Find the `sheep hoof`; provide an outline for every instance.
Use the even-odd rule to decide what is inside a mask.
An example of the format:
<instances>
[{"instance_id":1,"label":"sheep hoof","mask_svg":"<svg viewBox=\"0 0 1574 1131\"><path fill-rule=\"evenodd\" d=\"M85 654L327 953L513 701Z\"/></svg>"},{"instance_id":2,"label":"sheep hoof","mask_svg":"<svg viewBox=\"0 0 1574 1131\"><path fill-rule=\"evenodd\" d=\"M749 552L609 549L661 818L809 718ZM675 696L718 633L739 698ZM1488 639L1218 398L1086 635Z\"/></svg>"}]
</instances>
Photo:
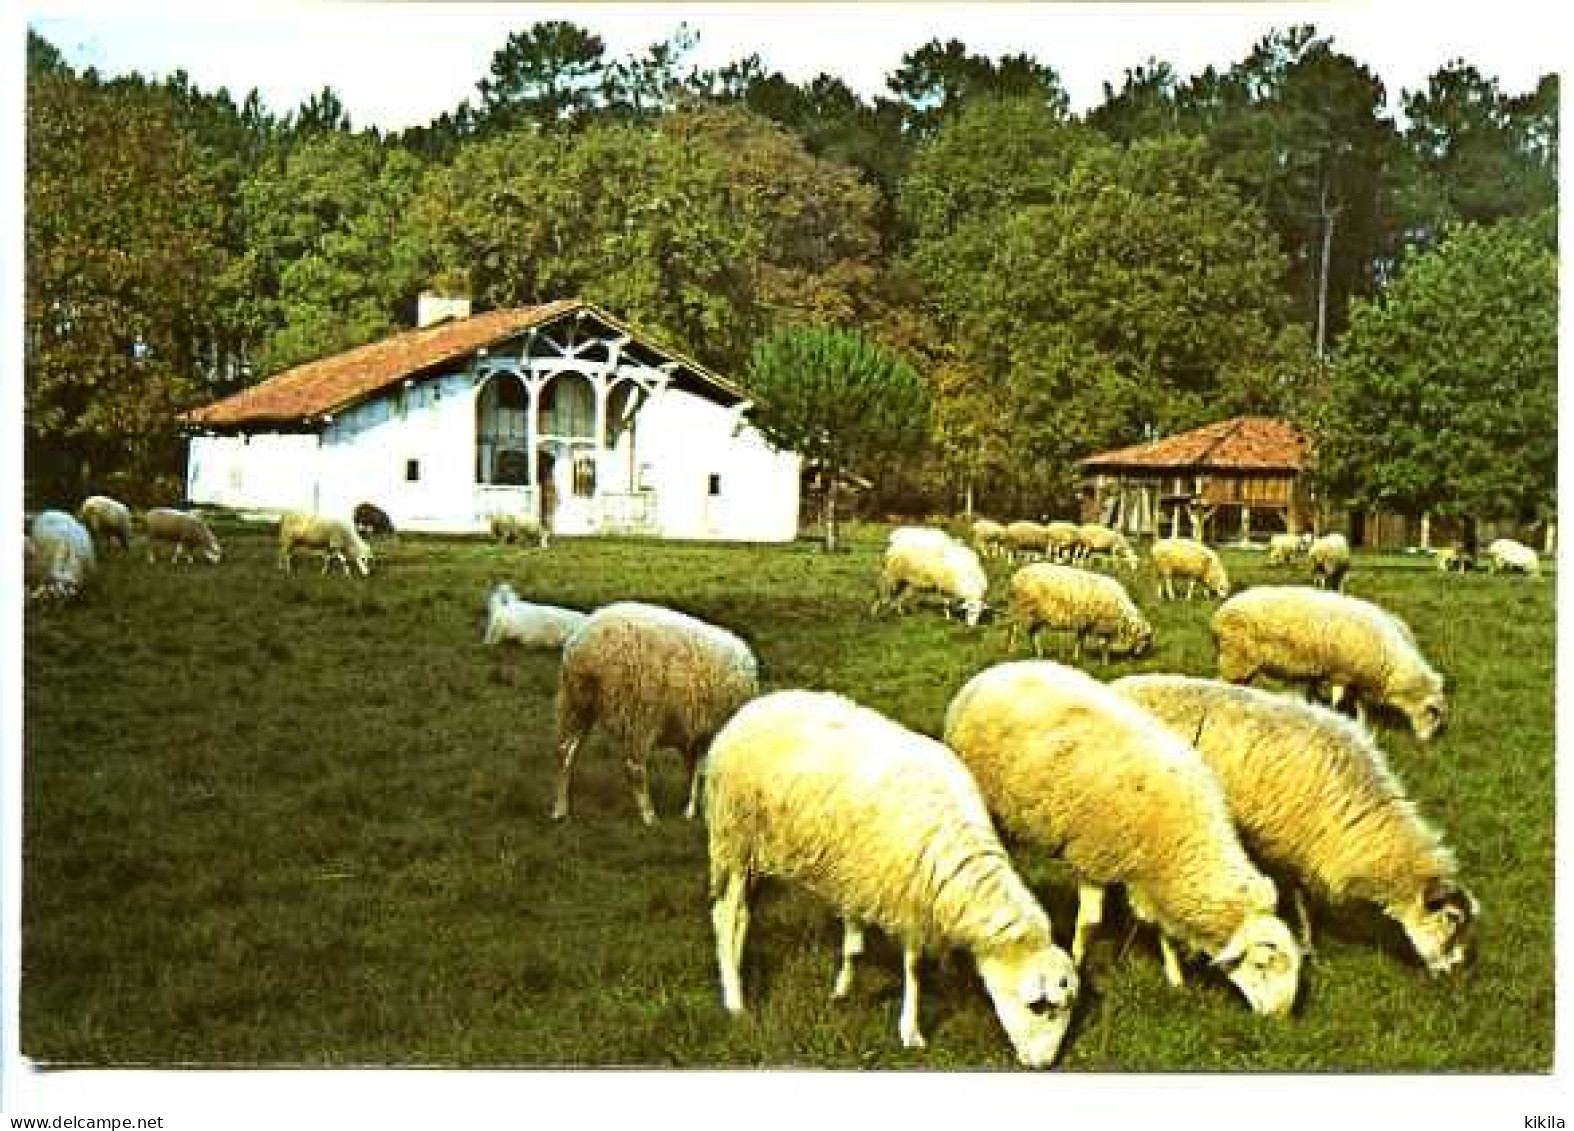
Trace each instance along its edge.
<instances>
[{"instance_id":1,"label":"sheep hoof","mask_svg":"<svg viewBox=\"0 0 1574 1131\"><path fill-rule=\"evenodd\" d=\"M553 821L563 821L568 815L568 809L566 805L555 805L552 810L550 816Z\"/></svg>"}]
</instances>

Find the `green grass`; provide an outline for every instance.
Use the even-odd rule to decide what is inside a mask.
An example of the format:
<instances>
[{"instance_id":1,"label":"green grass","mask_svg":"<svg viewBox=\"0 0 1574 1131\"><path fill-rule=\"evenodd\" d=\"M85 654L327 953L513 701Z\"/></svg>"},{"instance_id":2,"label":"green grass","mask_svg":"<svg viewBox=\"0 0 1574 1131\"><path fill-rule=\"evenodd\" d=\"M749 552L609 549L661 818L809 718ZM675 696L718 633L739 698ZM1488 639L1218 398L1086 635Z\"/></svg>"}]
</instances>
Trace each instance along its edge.
<instances>
[{"instance_id":1,"label":"green grass","mask_svg":"<svg viewBox=\"0 0 1574 1131\"><path fill-rule=\"evenodd\" d=\"M738 630L761 655L767 686L834 688L932 735L953 692L973 673L1003 658L1004 628L968 629L932 613L874 619L867 613L884 530L855 529L851 553L825 556L808 543L764 548L564 539L546 551L414 537L380 545L380 571L368 581L277 573L267 532L228 527L223 566L175 568L112 556L87 599L72 608L29 610L25 623L25 799L21 1051L47 1062L1010 1068L1014 1061L970 963L956 956L926 966L924 1052L903 1051L895 1035L901 969L892 944L875 934L851 1003L829 1002L839 932L827 909L792 889L766 886L759 897L744 970L750 1015L734 1022L721 1009L706 905L703 826L680 819L685 784L677 755L659 754L652 771L659 826L640 827L618 763L598 738L581 756L570 822L550 822L555 656L479 644L484 593L507 579L525 596L584 608L625 597L669 604ZM1380 740L1420 808L1444 830L1482 907L1478 962L1455 978L1425 978L1395 925L1364 905L1320 914L1319 953L1293 1020L1256 1018L1229 984L1200 968L1183 992L1165 985L1153 937L1144 931L1122 955L1128 921L1117 907L1094 948L1062 1067L1068 1070L1550 1071L1553 1055L1553 583L1434 573L1421 558L1358 556L1348 589L1400 611L1451 685L1451 729L1427 748L1386 724ZM1135 592L1157 625L1154 653L1098 672L1211 671L1210 602L1159 604L1147 572ZM1019 851L1016 860L1068 943L1075 892L1063 865ZM1225 554L1238 584L1288 579L1251 554Z\"/></svg>"}]
</instances>

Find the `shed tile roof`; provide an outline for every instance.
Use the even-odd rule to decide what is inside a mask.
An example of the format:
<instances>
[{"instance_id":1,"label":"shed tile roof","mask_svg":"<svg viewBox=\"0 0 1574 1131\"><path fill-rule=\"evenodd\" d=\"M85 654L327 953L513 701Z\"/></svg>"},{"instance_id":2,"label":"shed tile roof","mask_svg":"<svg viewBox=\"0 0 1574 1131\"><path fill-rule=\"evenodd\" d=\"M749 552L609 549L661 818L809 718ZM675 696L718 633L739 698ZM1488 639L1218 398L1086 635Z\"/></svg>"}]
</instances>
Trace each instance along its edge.
<instances>
[{"instance_id":1,"label":"shed tile roof","mask_svg":"<svg viewBox=\"0 0 1574 1131\"><path fill-rule=\"evenodd\" d=\"M463 358L480 349L578 311L586 311L619 331L644 340L612 316L583 300L562 300L546 304L498 310L402 332L381 340L287 369L238 393L182 414L183 422L205 427L230 427L304 422L339 410L409 378ZM670 350L658 349L661 354L677 360L714 387L741 398L741 391L709 370Z\"/></svg>"},{"instance_id":2,"label":"shed tile roof","mask_svg":"<svg viewBox=\"0 0 1574 1131\"><path fill-rule=\"evenodd\" d=\"M1161 470L1300 470L1307 464L1310 444L1305 434L1288 422L1273 418L1242 416L1153 441L1093 455L1076 462L1090 470L1140 469Z\"/></svg>"}]
</instances>

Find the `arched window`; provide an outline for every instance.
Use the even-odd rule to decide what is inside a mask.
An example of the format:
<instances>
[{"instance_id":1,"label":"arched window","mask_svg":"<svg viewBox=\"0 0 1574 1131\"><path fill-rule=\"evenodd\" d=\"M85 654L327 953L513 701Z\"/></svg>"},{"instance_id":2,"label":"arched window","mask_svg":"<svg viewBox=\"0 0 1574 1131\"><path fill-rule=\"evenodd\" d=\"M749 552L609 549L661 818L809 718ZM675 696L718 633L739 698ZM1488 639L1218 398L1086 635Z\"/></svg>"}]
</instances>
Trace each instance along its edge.
<instances>
[{"instance_id":1,"label":"arched window","mask_svg":"<svg viewBox=\"0 0 1574 1131\"><path fill-rule=\"evenodd\" d=\"M594 437L595 412L595 397L590 380L580 373L562 373L548 381L541 391L538 430L541 435L569 439L590 439Z\"/></svg>"},{"instance_id":2,"label":"arched window","mask_svg":"<svg viewBox=\"0 0 1574 1131\"><path fill-rule=\"evenodd\" d=\"M528 483L527 420L528 393L522 380L510 373L493 375L481 389L476 400L476 483L519 486Z\"/></svg>"}]
</instances>

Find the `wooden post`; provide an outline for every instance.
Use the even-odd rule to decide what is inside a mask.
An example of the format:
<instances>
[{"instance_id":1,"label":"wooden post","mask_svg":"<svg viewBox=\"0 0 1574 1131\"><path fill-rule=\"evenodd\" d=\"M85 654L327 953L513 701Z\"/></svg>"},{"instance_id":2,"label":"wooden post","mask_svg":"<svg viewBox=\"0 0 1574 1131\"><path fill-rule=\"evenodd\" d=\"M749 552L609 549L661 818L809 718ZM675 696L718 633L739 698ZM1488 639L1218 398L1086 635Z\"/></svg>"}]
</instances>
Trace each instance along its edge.
<instances>
[{"instance_id":1,"label":"wooden post","mask_svg":"<svg viewBox=\"0 0 1574 1131\"><path fill-rule=\"evenodd\" d=\"M1240 539L1243 543L1250 540L1251 524L1251 514L1250 507L1243 504L1241 508Z\"/></svg>"},{"instance_id":2,"label":"wooden post","mask_svg":"<svg viewBox=\"0 0 1574 1131\"><path fill-rule=\"evenodd\" d=\"M1430 538L1430 512L1423 511L1420 517L1420 524L1419 533L1420 547L1423 551L1427 551L1431 549Z\"/></svg>"}]
</instances>

